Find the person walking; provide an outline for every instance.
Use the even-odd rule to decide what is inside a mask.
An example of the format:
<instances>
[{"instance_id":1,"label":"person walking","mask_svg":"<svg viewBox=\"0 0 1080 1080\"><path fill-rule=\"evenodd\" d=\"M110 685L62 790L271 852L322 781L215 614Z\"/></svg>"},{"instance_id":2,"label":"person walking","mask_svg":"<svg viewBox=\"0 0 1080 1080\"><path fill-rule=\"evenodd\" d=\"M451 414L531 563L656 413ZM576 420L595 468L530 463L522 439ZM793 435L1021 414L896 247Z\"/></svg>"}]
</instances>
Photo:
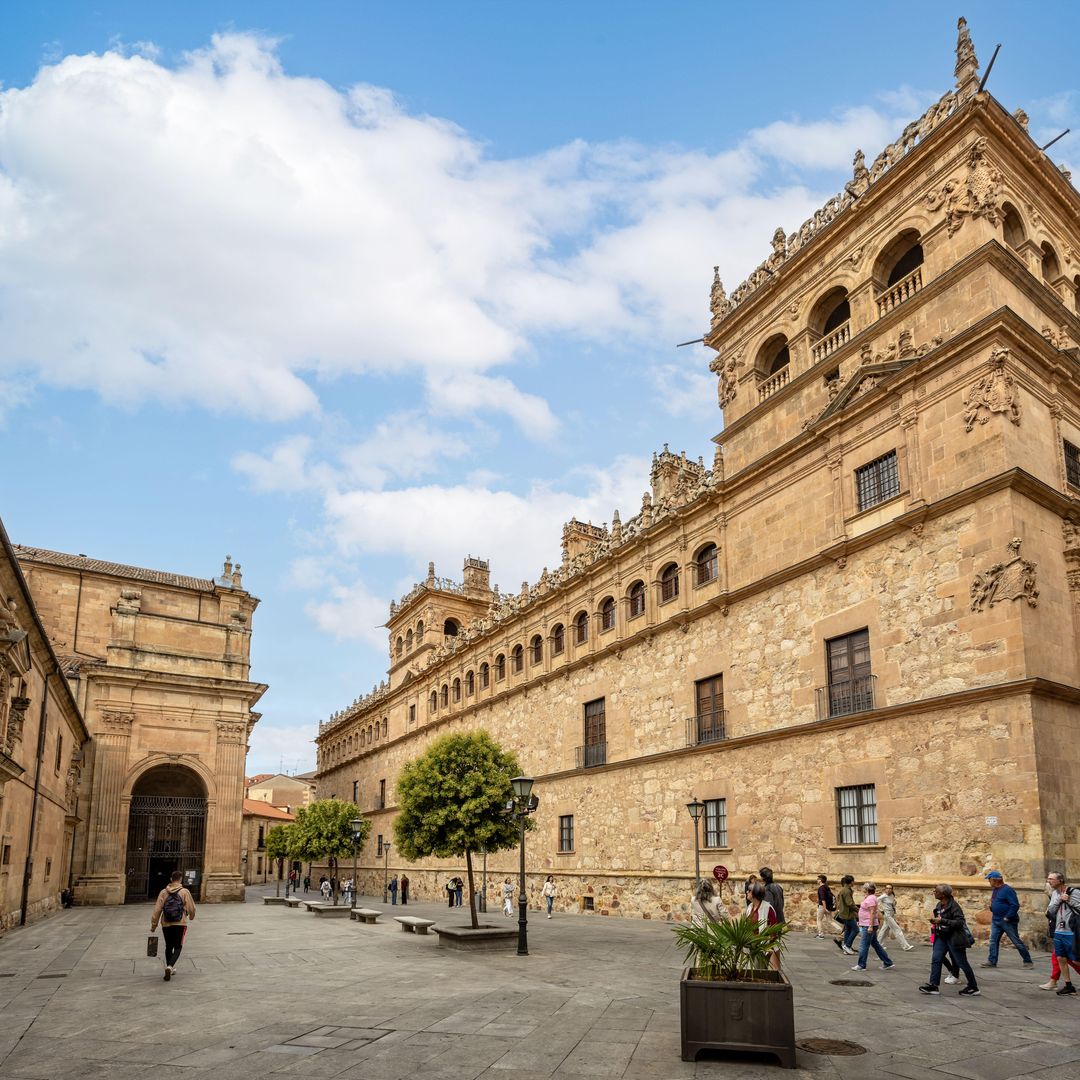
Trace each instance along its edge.
<instances>
[{"instance_id":1,"label":"person walking","mask_svg":"<svg viewBox=\"0 0 1080 1080\"><path fill-rule=\"evenodd\" d=\"M322 877L320 885L320 892L324 901L329 901L332 893L332 888L330 880L324 877Z\"/></svg>"},{"instance_id":2,"label":"person walking","mask_svg":"<svg viewBox=\"0 0 1080 1080\"><path fill-rule=\"evenodd\" d=\"M848 955L855 955L852 945L858 935L858 909L853 896L853 889L854 879L852 875L844 875L841 880L841 888L837 898L836 913L836 918L843 928L842 937L834 939L834 943L844 953Z\"/></svg>"},{"instance_id":3,"label":"person walking","mask_svg":"<svg viewBox=\"0 0 1080 1080\"><path fill-rule=\"evenodd\" d=\"M773 872L769 867L761 867L758 872L765 889L765 896L776 915L777 921L784 922L784 895L782 887L774 881Z\"/></svg>"},{"instance_id":4,"label":"person walking","mask_svg":"<svg viewBox=\"0 0 1080 1080\"><path fill-rule=\"evenodd\" d=\"M951 885L941 884L935 887L934 894L937 901L931 921L934 928L934 944L929 981L918 988L921 994L938 995L943 958L948 954L967 980L967 985L959 992L961 996L977 996L981 993L974 973L967 958L967 949L969 945L969 931L963 911L955 900Z\"/></svg>"},{"instance_id":5,"label":"person walking","mask_svg":"<svg viewBox=\"0 0 1080 1080\"><path fill-rule=\"evenodd\" d=\"M388 890L390 895L392 907L397 905L397 896L399 884L396 873L390 880L388 884Z\"/></svg>"},{"instance_id":6,"label":"person walking","mask_svg":"<svg viewBox=\"0 0 1080 1080\"><path fill-rule=\"evenodd\" d=\"M308 894L311 882L310 874L306 874L303 879L303 889L305 894Z\"/></svg>"},{"instance_id":7,"label":"person walking","mask_svg":"<svg viewBox=\"0 0 1080 1080\"><path fill-rule=\"evenodd\" d=\"M455 906L461 907L463 903L463 898L464 882L459 876L454 878L455 900Z\"/></svg>"},{"instance_id":8,"label":"person walking","mask_svg":"<svg viewBox=\"0 0 1080 1080\"><path fill-rule=\"evenodd\" d=\"M710 923L727 921L730 915L723 905L712 880L708 878L703 878L696 883L690 906L691 920L694 925L702 926Z\"/></svg>"},{"instance_id":9,"label":"person walking","mask_svg":"<svg viewBox=\"0 0 1080 1080\"><path fill-rule=\"evenodd\" d=\"M891 933L905 951L910 951L916 947L909 943L896 918L896 900L892 884L885 884L883 893L879 896L879 926L878 941L883 945L887 934Z\"/></svg>"},{"instance_id":10,"label":"person walking","mask_svg":"<svg viewBox=\"0 0 1080 1080\"><path fill-rule=\"evenodd\" d=\"M171 875L169 885L159 893L151 919L151 933L155 932L160 921L165 945L165 961L164 981L169 981L176 972L176 965L182 950L188 922L196 917L196 907L189 890L182 885L182 872L174 871Z\"/></svg>"},{"instance_id":11,"label":"person walking","mask_svg":"<svg viewBox=\"0 0 1080 1080\"><path fill-rule=\"evenodd\" d=\"M991 870L985 876L991 887L990 909L991 913L991 929L987 959L980 966L984 968L993 968L997 966L999 954L999 943L1003 934L1010 940L1020 955L1024 968L1033 968L1034 964L1030 952L1020 938L1018 931L1020 904L1015 890L1004 882L1002 873L997 870Z\"/></svg>"},{"instance_id":12,"label":"person walking","mask_svg":"<svg viewBox=\"0 0 1080 1080\"><path fill-rule=\"evenodd\" d=\"M502 887L503 903L504 916L511 916L513 913L513 901L514 887L510 878L506 878Z\"/></svg>"},{"instance_id":13,"label":"person walking","mask_svg":"<svg viewBox=\"0 0 1080 1080\"><path fill-rule=\"evenodd\" d=\"M547 918L551 920L552 916L553 902L556 895L556 890L553 875L548 875L542 889L542 894L545 900L547 911Z\"/></svg>"},{"instance_id":14,"label":"person walking","mask_svg":"<svg viewBox=\"0 0 1080 1080\"><path fill-rule=\"evenodd\" d=\"M873 948L882 964L883 969L888 970L894 967L894 963L879 942L877 936L879 922L878 909L878 899L876 895L876 885L872 882L868 882L863 885L864 897L860 904L857 917L861 936L858 958L852 970L865 971L870 948Z\"/></svg>"},{"instance_id":15,"label":"person walking","mask_svg":"<svg viewBox=\"0 0 1080 1080\"><path fill-rule=\"evenodd\" d=\"M449 877L444 887L448 896L448 907L453 909L454 905L455 896L454 877Z\"/></svg>"},{"instance_id":16,"label":"person walking","mask_svg":"<svg viewBox=\"0 0 1080 1080\"><path fill-rule=\"evenodd\" d=\"M751 873L747 878L744 887L744 899L746 904L750 904L752 897L752 890L753 886L758 880L757 875Z\"/></svg>"},{"instance_id":17,"label":"person walking","mask_svg":"<svg viewBox=\"0 0 1080 1080\"><path fill-rule=\"evenodd\" d=\"M768 926L774 925L780 921L775 910L767 898L767 886L761 881L757 881L750 888L750 900L745 911L746 916L757 921L759 930L765 930ZM779 950L773 950L770 954L770 967L778 972L781 968Z\"/></svg>"},{"instance_id":18,"label":"person walking","mask_svg":"<svg viewBox=\"0 0 1080 1080\"><path fill-rule=\"evenodd\" d=\"M817 929L816 938L821 939L836 931L836 924L834 916L836 905L834 894L828 884L828 879L826 875L820 873L817 878Z\"/></svg>"},{"instance_id":19,"label":"person walking","mask_svg":"<svg viewBox=\"0 0 1080 1080\"><path fill-rule=\"evenodd\" d=\"M1048 928L1053 944L1053 964L1050 982L1056 986L1057 978L1054 968L1059 970L1064 979L1064 985L1056 991L1058 995L1069 995L1077 992L1071 980L1070 968L1080 973L1080 955L1077 944L1080 933L1080 888L1067 886L1063 874L1052 872L1047 875L1046 890L1049 900L1046 912ZM1043 989L1053 988L1044 984Z\"/></svg>"},{"instance_id":20,"label":"person walking","mask_svg":"<svg viewBox=\"0 0 1080 1080\"><path fill-rule=\"evenodd\" d=\"M402 874L400 882L401 894L401 902L404 907L408 904L410 881L406 874Z\"/></svg>"}]
</instances>

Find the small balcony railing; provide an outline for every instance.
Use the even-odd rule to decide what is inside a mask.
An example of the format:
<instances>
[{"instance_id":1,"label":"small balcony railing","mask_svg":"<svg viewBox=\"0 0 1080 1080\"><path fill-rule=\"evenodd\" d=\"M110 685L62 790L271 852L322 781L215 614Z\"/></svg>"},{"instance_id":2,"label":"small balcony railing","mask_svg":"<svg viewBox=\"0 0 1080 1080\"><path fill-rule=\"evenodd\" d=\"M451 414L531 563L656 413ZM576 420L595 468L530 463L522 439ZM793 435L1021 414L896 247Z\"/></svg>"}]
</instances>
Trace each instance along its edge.
<instances>
[{"instance_id":1,"label":"small balcony railing","mask_svg":"<svg viewBox=\"0 0 1080 1080\"><path fill-rule=\"evenodd\" d=\"M606 764L606 742L601 742L576 747L576 768L588 768Z\"/></svg>"},{"instance_id":2,"label":"small balcony railing","mask_svg":"<svg viewBox=\"0 0 1080 1080\"><path fill-rule=\"evenodd\" d=\"M812 358L815 363L825 359L844 345L851 339L851 324L849 320L838 327L827 335L822 337L812 348Z\"/></svg>"},{"instance_id":3,"label":"small balcony railing","mask_svg":"<svg viewBox=\"0 0 1080 1080\"><path fill-rule=\"evenodd\" d=\"M759 402L763 401L787 384L789 380L789 366L786 365L758 386Z\"/></svg>"},{"instance_id":4,"label":"small balcony railing","mask_svg":"<svg viewBox=\"0 0 1080 1080\"><path fill-rule=\"evenodd\" d=\"M879 319L909 299L923 287L921 266L882 293L876 298Z\"/></svg>"},{"instance_id":5,"label":"small balcony railing","mask_svg":"<svg viewBox=\"0 0 1080 1080\"><path fill-rule=\"evenodd\" d=\"M687 746L694 746L721 741L726 738L726 710L720 709L707 712L687 718L686 723Z\"/></svg>"},{"instance_id":6,"label":"small balcony railing","mask_svg":"<svg viewBox=\"0 0 1080 1080\"><path fill-rule=\"evenodd\" d=\"M822 720L867 711L875 708L875 690L876 676L866 675L832 683L816 689L817 705L817 719Z\"/></svg>"}]
</instances>

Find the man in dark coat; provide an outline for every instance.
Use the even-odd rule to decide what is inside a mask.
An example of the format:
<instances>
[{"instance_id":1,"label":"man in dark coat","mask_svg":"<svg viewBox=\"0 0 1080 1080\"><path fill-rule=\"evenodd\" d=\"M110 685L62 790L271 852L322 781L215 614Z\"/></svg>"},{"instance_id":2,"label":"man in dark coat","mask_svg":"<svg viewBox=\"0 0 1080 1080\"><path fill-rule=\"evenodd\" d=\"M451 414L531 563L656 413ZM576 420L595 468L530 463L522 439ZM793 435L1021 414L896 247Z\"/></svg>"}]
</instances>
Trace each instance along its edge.
<instances>
[{"instance_id":1,"label":"man in dark coat","mask_svg":"<svg viewBox=\"0 0 1080 1080\"><path fill-rule=\"evenodd\" d=\"M987 960L979 966L986 968L993 968L997 966L1000 940L1003 934L1013 943L1026 968L1035 967L1029 951L1019 936L1018 930L1019 918L1019 901L1015 890L1004 882L1002 873L997 870L992 870L985 875L992 889L990 905L991 917L991 930Z\"/></svg>"}]
</instances>

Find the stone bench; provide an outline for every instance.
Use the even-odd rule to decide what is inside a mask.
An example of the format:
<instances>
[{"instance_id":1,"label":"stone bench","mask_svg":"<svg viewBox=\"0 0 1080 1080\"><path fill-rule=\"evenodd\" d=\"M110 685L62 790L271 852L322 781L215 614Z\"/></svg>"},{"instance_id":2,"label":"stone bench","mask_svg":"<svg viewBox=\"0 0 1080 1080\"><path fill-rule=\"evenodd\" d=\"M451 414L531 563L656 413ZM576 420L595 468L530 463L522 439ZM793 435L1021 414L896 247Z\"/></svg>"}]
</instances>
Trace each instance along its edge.
<instances>
[{"instance_id":1,"label":"stone bench","mask_svg":"<svg viewBox=\"0 0 1080 1080\"><path fill-rule=\"evenodd\" d=\"M401 929L405 932L427 935L429 928L435 925L435 921L411 916L400 916L393 919L401 925Z\"/></svg>"},{"instance_id":2,"label":"stone bench","mask_svg":"<svg viewBox=\"0 0 1080 1080\"><path fill-rule=\"evenodd\" d=\"M293 909L299 908L302 905L306 904L306 902L294 896L285 899L285 903L288 908Z\"/></svg>"},{"instance_id":3,"label":"stone bench","mask_svg":"<svg viewBox=\"0 0 1080 1080\"><path fill-rule=\"evenodd\" d=\"M336 917L341 918L348 917L350 909L341 905L335 906L331 903L315 902L307 902L306 905L309 911L318 916Z\"/></svg>"},{"instance_id":4,"label":"stone bench","mask_svg":"<svg viewBox=\"0 0 1080 1080\"><path fill-rule=\"evenodd\" d=\"M270 906L277 905L284 905L286 902L285 898L276 896L268 896L263 898L264 905Z\"/></svg>"},{"instance_id":5,"label":"stone bench","mask_svg":"<svg viewBox=\"0 0 1080 1080\"><path fill-rule=\"evenodd\" d=\"M353 908L351 911L351 919L368 924L376 924L382 913L380 910L365 908Z\"/></svg>"}]
</instances>

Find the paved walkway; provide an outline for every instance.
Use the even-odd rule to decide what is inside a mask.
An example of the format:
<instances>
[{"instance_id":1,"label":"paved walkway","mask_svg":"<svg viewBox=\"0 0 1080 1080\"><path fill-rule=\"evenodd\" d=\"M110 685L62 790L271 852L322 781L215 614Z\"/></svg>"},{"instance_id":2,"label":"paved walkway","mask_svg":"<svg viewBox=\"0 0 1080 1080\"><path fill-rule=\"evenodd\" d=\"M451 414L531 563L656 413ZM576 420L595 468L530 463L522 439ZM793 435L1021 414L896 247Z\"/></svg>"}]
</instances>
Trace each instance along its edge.
<instances>
[{"instance_id":1,"label":"paved walkway","mask_svg":"<svg viewBox=\"0 0 1080 1080\"><path fill-rule=\"evenodd\" d=\"M245 905L203 906L189 934L177 979L164 983L161 962L144 958L150 907L77 908L8 935L0 943L0 1077L34 1080L255 1080L277 1074L357 1080L564 1080L615 1077L631 1080L679 1080L698 1076L743 1080L790 1075L769 1059L681 1062L677 981L682 961L664 924L590 916L530 914L530 955L457 953L438 948L437 938L402 934L395 923L366 926L262 904L258 887ZM853 1040L869 1051L853 1058L799 1053L799 1067L824 1078L975 1080L1080 1080L1080 997L1062 998L1037 989L1049 966L1040 958L1037 972L1023 971L1013 951L1004 952L1001 969L985 973L982 997L962 1000L948 987L939 999L916 993L928 970L929 949L898 954L896 971L867 971L868 987L838 987L829 980L856 976L832 943L795 934L787 964L796 989L798 1035ZM441 904L410 904L407 912L441 919L449 913ZM496 912L487 919L514 924ZM360 900L381 908L381 897Z\"/></svg>"}]
</instances>

